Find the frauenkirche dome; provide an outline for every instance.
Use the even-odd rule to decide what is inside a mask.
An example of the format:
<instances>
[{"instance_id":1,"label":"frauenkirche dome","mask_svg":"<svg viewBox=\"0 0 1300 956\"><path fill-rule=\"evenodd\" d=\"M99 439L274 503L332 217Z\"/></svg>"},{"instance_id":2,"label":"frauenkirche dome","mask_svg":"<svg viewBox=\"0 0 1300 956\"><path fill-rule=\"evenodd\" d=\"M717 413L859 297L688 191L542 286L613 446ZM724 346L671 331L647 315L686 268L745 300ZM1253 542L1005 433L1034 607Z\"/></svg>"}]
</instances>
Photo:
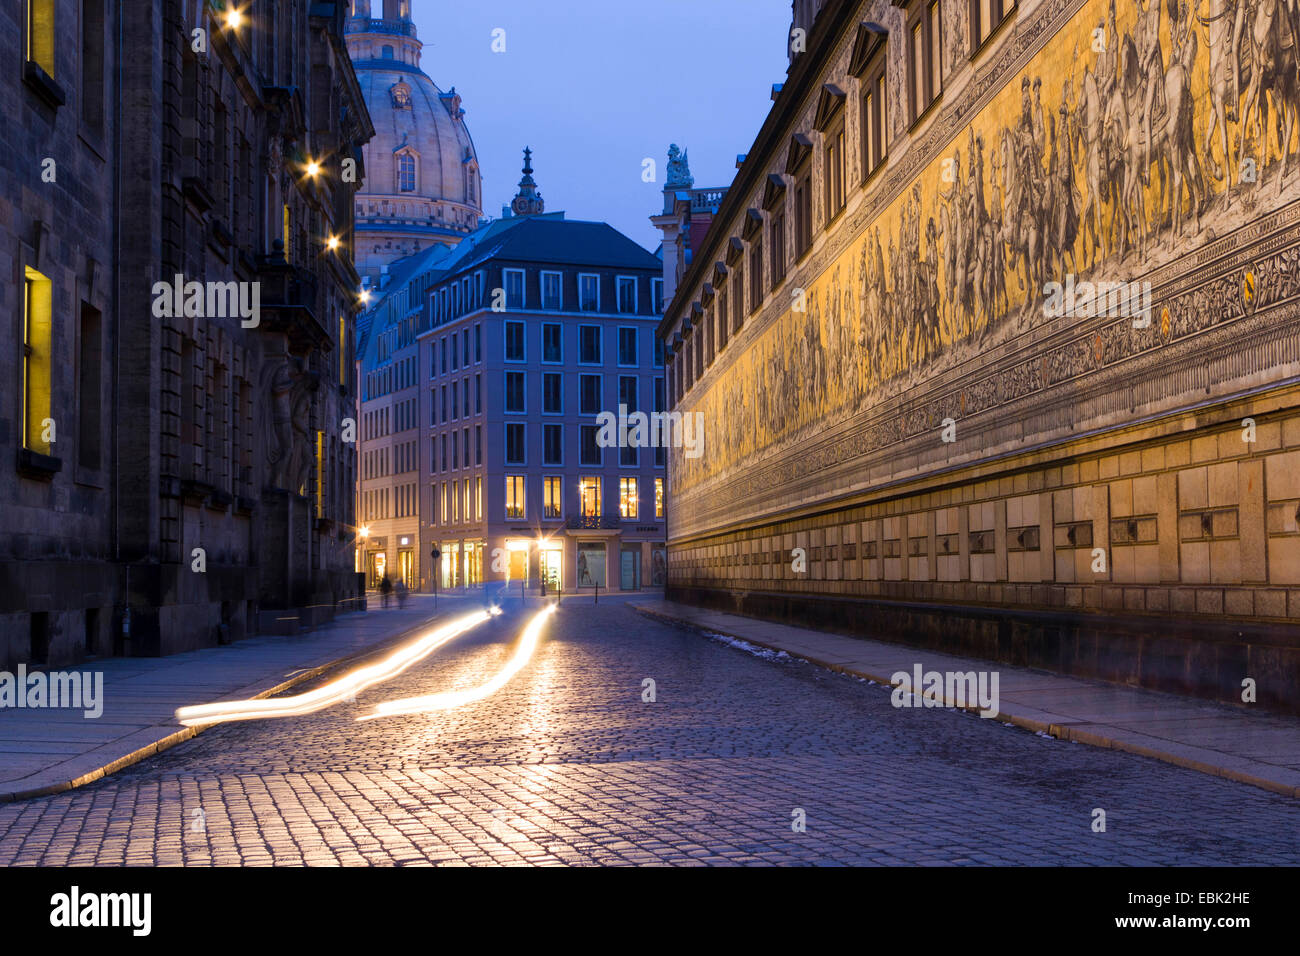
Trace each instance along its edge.
<instances>
[{"instance_id":1,"label":"frauenkirche dome","mask_svg":"<svg viewBox=\"0 0 1300 956\"><path fill-rule=\"evenodd\" d=\"M359 273L376 281L383 266L435 243L453 245L477 227L481 212L481 183L477 158L455 88L443 93L420 68L421 45L410 17L410 0L352 0L345 28L347 45L376 134L364 148L365 180L356 197L356 265Z\"/></svg>"}]
</instances>

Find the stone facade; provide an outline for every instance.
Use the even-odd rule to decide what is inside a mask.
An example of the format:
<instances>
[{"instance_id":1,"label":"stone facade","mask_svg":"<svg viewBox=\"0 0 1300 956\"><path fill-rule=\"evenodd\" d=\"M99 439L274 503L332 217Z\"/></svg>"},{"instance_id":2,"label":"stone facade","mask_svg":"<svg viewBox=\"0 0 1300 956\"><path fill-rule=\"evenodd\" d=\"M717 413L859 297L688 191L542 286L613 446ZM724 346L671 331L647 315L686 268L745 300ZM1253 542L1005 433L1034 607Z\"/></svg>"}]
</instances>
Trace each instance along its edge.
<instances>
[{"instance_id":1,"label":"stone facade","mask_svg":"<svg viewBox=\"0 0 1300 956\"><path fill-rule=\"evenodd\" d=\"M1300 439L1300 209L1293 126L1280 138L1270 118L1253 137L1231 114L1231 32L1167 5L1049 0L1022 4L982 31L966 3L937 6L935 58L918 71L909 37L931 5L825 4L660 330L672 351L668 381L676 410L703 412L710 455L671 458L669 593L681 599L1240 703L1243 679L1256 680L1261 706L1300 711L1300 538L1295 470ZM1243 51L1245 62L1283 62L1292 73L1243 75L1238 113L1253 121L1261 95L1295 112L1295 62L1287 46ZM1053 308L1053 284L1105 283L1136 293Z\"/></svg>"},{"instance_id":2,"label":"stone facade","mask_svg":"<svg viewBox=\"0 0 1300 956\"><path fill-rule=\"evenodd\" d=\"M0 393L0 442L10 469L0 469L1 667L20 661L58 665L92 654L163 654L324 619L359 596L353 564L354 371L349 348L359 279L351 264L353 191L365 172L356 157L372 130L343 43L343 2L253 2L237 21L196 0L119 5L59 0L49 21L10 23L7 62L21 63L32 31L48 31L55 72L10 71L0 90L21 133L5 153L0 241L13 281L0 287L12 345L3 355L6 382L35 381L39 388ZM58 431L47 444L24 427L34 409L47 410ZM40 178L45 155L58 161L55 182ZM102 90L102 113L86 101L91 89Z\"/></svg>"}]
</instances>

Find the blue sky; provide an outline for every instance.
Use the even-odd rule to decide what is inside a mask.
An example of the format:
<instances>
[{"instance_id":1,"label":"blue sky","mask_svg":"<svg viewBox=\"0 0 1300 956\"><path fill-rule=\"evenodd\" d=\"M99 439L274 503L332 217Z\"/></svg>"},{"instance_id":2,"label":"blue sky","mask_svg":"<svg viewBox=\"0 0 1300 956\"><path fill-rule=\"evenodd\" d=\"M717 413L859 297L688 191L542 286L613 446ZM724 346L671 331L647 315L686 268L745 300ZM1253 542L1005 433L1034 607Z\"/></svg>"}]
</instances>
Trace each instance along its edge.
<instances>
[{"instance_id":1,"label":"blue sky","mask_svg":"<svg viewBox=\"0 0 1300 956\"><path fill-rule=\"evenodd\" d=\"M605 220L653 252L660 239L647 217L660 211L668 145L673 142L687 148L696 187L728 185L735 173L735 154L747 151L771 106L770 87L786 78L785 35L790 22L790 0L552 0L486 0L454 4L439 0L413 0L413 15L423 47L421 66L442 91L456 86L481 165L485 214L496 217L516 193L524 145L532 146L535 176L549 212L563 209L570 218ZM642 182L642 161L655 158L657 183ZM505 29L505 53L492 52L492 32Z\"/></svg>"}]
</instances>

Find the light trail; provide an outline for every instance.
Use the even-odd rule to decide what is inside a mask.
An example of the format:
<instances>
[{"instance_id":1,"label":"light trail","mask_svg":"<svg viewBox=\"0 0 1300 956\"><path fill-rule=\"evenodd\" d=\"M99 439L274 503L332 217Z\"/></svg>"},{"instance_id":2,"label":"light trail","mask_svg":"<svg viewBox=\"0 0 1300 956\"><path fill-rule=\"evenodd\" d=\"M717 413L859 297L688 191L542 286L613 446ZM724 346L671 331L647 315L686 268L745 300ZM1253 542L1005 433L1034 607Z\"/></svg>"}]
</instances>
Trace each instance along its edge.
<instances>
[{"instance_id":1,"label":"light trail","mask_svg":"<svg viewBox=\"0 0 1300 956\"><path fill-rule=\"evenodd\" d=\"M222 722L306 715L355 697L360 692L400 674L444 644L501 612L499 608L465 615L427 632L377 663L359 668L312 691L289 697L269 699L249 699L183 707L176 710L176 718L183 726L203 726Z\"/></svg>"},{"instance_id":2,"label":"light trail","mask_svg":"<svg viewBox=\"0 0 1300 956\"><path fill-rule=\"evenodd\" d=\"M435 712L461 706L490 696L502 688L528 662L539 643L541 632L549 617L556 609L552 603L534 616L524 630L515 653L502 670L490 680L474 688L384 702L377 705L373 713L361 716L356 720L368 720L381 717Z\"/></svg>"}]
</instances>

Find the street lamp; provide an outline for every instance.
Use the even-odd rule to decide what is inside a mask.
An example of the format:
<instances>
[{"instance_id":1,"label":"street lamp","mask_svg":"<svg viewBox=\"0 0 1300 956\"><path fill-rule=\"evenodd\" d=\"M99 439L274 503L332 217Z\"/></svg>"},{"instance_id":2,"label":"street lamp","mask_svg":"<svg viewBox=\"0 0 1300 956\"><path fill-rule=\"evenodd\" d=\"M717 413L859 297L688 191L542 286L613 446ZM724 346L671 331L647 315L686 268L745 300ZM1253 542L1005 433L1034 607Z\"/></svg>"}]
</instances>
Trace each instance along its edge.
<instances>
[{"instance_id":1,"label":"street lamp","mask_svg":"<svg viewBox=\"0 0 1300 956\"><path fill-rule=\"evenodd\" d=\"M332 235L328 237L326 244L329 250L334 251L339 247L340 241L337 236Z\"/></svg>"},{"instance_id":2,"label":"street lamp","mask_svg":"<svg viewBox=\"0 0 1300 956\"><path fill-rule=\"evenodd\" d=\"M315 177L320 174L321 170L320 164L314 160L307 162L305 169L308 176Z\"/></svg>"},{"instance_id":3,"label":"street lamp","mask_svg":"<svg viewBox=\"0 0 1300 956\"><path fill-rule=\"evenodd\" d=\"M232 30L236 30L243 24L243 14L237 7L232 7L225 13L225 23L227 27Z\"/></svg>"}]
</instances>

